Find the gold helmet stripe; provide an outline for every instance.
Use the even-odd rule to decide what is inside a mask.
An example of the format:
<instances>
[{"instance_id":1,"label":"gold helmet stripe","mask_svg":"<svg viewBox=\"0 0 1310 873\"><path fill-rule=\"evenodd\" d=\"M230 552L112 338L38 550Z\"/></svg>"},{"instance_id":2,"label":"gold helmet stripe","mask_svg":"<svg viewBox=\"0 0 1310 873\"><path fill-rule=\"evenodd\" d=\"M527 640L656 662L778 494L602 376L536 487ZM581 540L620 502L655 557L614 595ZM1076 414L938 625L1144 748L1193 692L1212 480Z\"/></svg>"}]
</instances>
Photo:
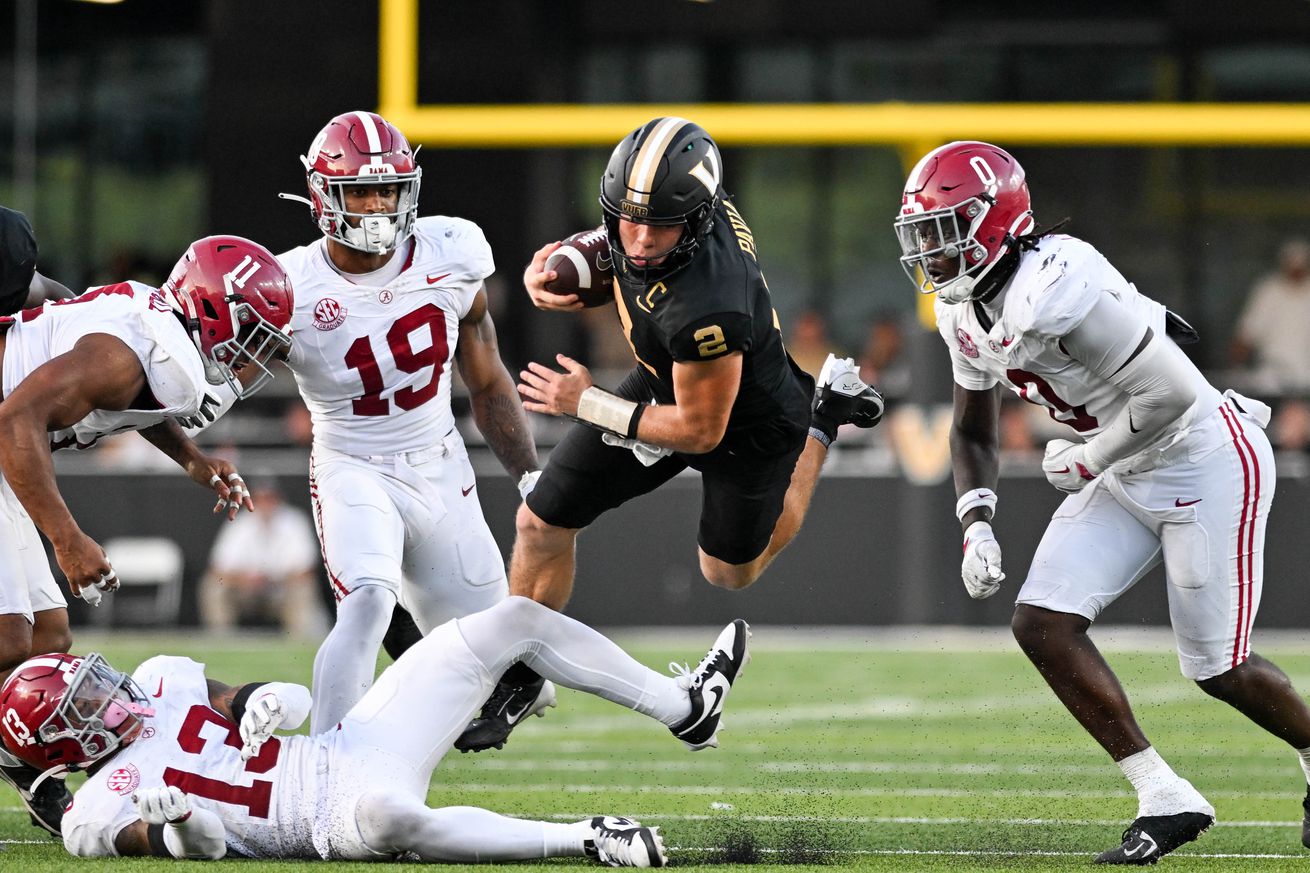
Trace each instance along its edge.
<instances>
[{"instance_id":1,"label":"gold helmet stripe","mask_svg":"<svg viewBox=\"0 0 1310 873\"><path fill-rule=\"evenodd\" d=\"M692 122L680 117L669 117L660 120L641 145L627 181L629 200L636 204L647 204L654 185L654 176L667 146L682 128Z\"/></svg>"}]
</instances>

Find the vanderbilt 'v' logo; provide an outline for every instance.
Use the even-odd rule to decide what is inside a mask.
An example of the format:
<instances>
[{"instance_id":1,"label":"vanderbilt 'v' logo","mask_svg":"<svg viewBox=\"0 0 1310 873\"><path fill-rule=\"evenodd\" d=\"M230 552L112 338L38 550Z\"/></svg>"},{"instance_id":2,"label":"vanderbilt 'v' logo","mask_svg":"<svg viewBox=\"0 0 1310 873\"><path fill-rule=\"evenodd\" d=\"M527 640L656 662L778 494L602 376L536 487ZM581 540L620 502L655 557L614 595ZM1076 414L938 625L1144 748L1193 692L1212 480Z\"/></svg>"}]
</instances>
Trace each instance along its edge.
<instances>
[{"instance_id":1,"label":"vanderbilt 'v' logo","mask_svg":"<svg viewBox=\"0 0 1310 873\"><path fill-rule=\"evenodd\" d=\"M951 460L949 444L949 434L952 423L952 407L948 405L926 406L905 404L896 408L885 424L894 450L907 479L917 485L929 485L944 481L951 472Z\"/></svg>"},{"instance_id":2,"label":"vanderbilt 'v' logo","mask_svg":"<svg viewBox=\"0 0 1310 873\"><path fill-rule=\"evenodd\" d=\"M708 190L711 196L715 195L719 189L720 171L715 159L715 152L711 149L707 154L705 159L697 163L688 173L695 178ZM706 169L706 160L710 166Z\"/></svg>"}]
</instances>

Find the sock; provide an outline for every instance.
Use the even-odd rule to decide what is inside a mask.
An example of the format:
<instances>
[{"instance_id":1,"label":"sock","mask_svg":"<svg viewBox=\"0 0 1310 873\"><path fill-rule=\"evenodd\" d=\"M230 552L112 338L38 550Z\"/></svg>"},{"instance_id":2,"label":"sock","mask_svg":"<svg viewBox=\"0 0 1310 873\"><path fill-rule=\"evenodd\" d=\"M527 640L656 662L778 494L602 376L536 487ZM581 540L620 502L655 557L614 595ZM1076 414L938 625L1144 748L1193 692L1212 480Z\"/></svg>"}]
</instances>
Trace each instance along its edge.
<instances>
[{"instance_id":1,"label":"sock","mask_svg":"<svg viewBox=\"0 0 1310 873\"><path fill-rule=\"evenodd\" d=\"M1308 785L1308 790L1310 790L1310 746L1308 748L1297 750L1301 766L1306 777Z\"/></svg>"},{"instance_id":2,"label":"sock","mask_svg":"<svg viewBox=\"0 0 1310 873\"><path fill-rule=\"evenodd\" d=\"M1177 775L1152 746L1142 751L1129 756L1117 763L1138 794L1139 802L1137 817L1170 815L1182 812L1203 812L1213 815L1213 808L1188 781Z\"/></svg>"}]
</instances>

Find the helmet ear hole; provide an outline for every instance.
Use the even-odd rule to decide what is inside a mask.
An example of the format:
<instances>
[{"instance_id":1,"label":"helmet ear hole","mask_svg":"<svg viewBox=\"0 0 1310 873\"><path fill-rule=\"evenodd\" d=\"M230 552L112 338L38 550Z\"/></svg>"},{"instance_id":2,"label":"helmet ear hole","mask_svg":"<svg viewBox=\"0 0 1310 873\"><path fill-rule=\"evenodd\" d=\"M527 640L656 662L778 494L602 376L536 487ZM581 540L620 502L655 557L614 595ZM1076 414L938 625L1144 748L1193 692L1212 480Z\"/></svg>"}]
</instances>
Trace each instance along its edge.
<instances>
[{"instance_id":1,"label":"helmet ear hole","mask_svg":"<svg viewBox=\"0 0 1310 873\"><path fill-rule=\"evenodd\" d=\"M214 320L218 319L218 315L217 311L210 300L206 297L201 300L206 317Z\"/></svg>"}]
</instances>

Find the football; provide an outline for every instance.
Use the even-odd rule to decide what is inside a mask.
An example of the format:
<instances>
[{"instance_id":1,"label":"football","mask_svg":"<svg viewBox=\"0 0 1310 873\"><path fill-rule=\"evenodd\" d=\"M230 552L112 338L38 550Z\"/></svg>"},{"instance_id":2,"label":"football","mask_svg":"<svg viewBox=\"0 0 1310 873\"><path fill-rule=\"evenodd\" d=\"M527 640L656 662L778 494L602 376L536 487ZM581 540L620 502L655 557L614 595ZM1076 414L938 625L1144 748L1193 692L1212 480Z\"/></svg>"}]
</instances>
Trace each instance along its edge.
<instances>
[{"instance_id":1,"label":"football","mask_svg":"<svg viewBox=\"0 0 1310 873\"><path fill-rule=\"evenodd\" d=\"M612 262L606 228L602 227L574 234L563 240L559 248L550 254L545 263L545 270L557 272L557 278L546 285L546 289L556 294L576 294L585 307L596 307L612 302L614 298L611 284Z\"/></svg>"}]
</instances>

